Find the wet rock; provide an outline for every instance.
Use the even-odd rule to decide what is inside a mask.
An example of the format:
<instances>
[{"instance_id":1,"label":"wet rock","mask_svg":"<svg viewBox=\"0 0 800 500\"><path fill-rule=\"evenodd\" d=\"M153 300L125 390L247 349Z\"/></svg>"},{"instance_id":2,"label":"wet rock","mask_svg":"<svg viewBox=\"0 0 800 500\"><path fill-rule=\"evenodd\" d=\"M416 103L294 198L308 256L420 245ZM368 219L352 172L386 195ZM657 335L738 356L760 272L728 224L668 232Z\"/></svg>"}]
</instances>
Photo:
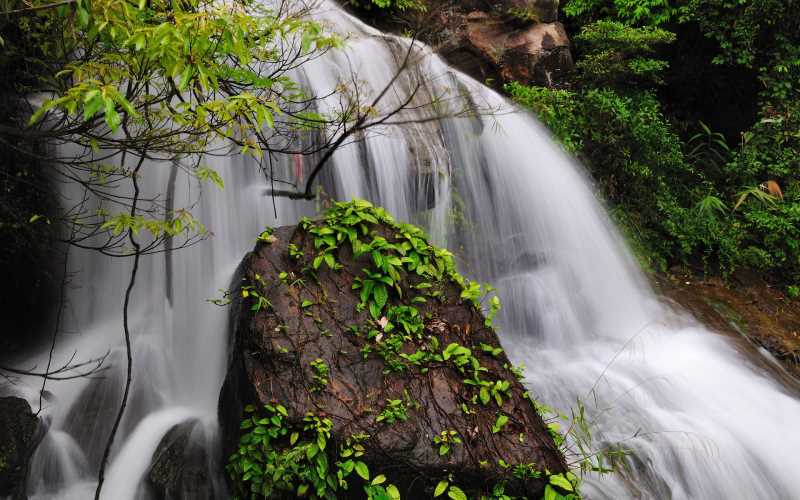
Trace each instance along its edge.
<instances>
[{"instance_id":1,"label":"wet rock","mask_svg":"<svg viewBox=\"0 0 800 500\"><path fill-rule=\"evenodd\" d=\"M25 486L29 460L33 453L37 442L37 431L39 427L39 420L33 413L27 401L16 397L1 397L0 402L0 497L17 499L25 497Z\"/></svg>"},{"instance_id":2,"label":"wet rock","mask_svg":"<svg viewBox=\"0 0 800 500\"><path fill-rule=\"evenodd\" d=\"M800 391L800 301L787 298L781 291L754 277L738 275L729 283L724 283L720 278L696 276L678 268L672 269L669 276L653 276L653 281L658 291L664 296L690 312L703 324L716 331L730 335L738 340L743 352L752 354L750 359L757 363L764 360L753 347L765 349L786 371L782 373L776 373L777 378L788 378L787 382ZM764 367L770 369L769 364Z\"/></svg>"},{"instance_id":3,"label":"wet rock","mask_svg":"<svg viewBox=\"0 0 800 500\"><path fill-rule=\"evenodd\" d=\"M287 408L289 425L300 426L308 412L332 420L331 441L341 444L357 433L366 435L364 461L375 474L382 473L402 491L404 499L429 496L437 482L451 474L463 489L476 493L507 479L507 493L539 498L547 480L534 474L517 477L500 464L531 464L538 471L565 472L565 462L501 349L495 332L484 325L484 317L474 306L460 298L461 287L447 278L436 284L442 294L423 303L415 303L420 315L419 337L407 338L394 357L379 352L396 339L386 328L388 317L372 320L369 312L359 307L359 291L353 289L354 282L372 262L368 254L355 258L351 247L343 243L336 253L336 262L343 267L335 272L324 265L312 273L309 266L316 253L312 237L302 227L277 228L272 243L260 243L244 260L240 269L249 297L234 303L232 351L227 376L220 397L220 419L226 457L237 450L244 406L280 403ZM403 364L400 354L411 355L427 350L434 355L453 343L468 348L481 367L480 378L487 381L508 381L508 388L498 400L478 401L484 397L476 386L464 382L473 372L460 370L452 361L432 361L418 365ZM413 298L420 278L412 273L403 275L399 285L403 293L389 295L387 311ZM404 407L406 416L390 424L380 417L392 401ZM460 441L443 454L434 438L452 430ZM397 235L386 226L371 226L373 233L394 242ZM252 290L264 299L262 308L254 306ZM290 258L289 245L304 253L302 257ZM498 429L495 425L502 414L509 420ZM361 488L349 488L356 496Z\"/></svg>"},{"instance_id":4,"label":"wet rock","mask_svg":"<svg viewBox=\"0 0 800 500\"><path fill-rule=\"evenodd\" d=\"M201 423L195 419L174 426L162 439L153 456L151 467L146 477L147 486L152 498L159 500L211 500L221 497L214 492L214 482L211 477L209 455L205 446Z\"/></svg>"}]
</instances>

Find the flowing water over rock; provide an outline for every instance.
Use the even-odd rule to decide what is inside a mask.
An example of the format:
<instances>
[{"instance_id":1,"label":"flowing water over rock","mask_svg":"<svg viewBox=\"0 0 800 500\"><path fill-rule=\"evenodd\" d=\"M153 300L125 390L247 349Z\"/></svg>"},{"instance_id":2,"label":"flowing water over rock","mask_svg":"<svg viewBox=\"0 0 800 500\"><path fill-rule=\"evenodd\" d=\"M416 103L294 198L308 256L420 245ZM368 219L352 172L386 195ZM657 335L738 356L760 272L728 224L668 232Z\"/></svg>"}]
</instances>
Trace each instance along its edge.
<instances>
[{"instance_id":1,"label":"flowing water over rock","mask_svg":"<svg viewBox=\"0 0 800 500\"><path fill-rule=\"evenodd\" d=\"M620 442L634 452L629 475L604 477L587 476L584 488L586 498L800 499L800 401L737 351L727 340L669 312L652 294L580 171L533 118L514 110L492 91L446 67L437 57L427 54L418 68L431 95L447 90L451 99L468 90L471 101L496 110L494 116L450 118L387 127L364 142L351 144L335 154L322 179L326 191L337 199L366 198L402 219L425 226L437 244L459 253L463 273L497 286L504 306L497 323L509 357L525 364L535 397L565 411L580 397L586 402L597 445ZM188 249L145 257L133 297L134 380L128 409L110 463L102 498L124 500L146 496L141 484L158 443L171 428L190 419L200 419L212 444L217 433L216 408L227 355L227 311L205 301L229 286L234 270L264 225L287 225L316 210L315 203L277 199L277 219L262 174L253 161L235 155L209 161L225 177L226 190L203 189L178 175L174 206L196 204L192 211L215 233L210 239ZM33 498L88 498L93 494L96 470L122 391L124 376L121 304L131 262L74 250L72 257L74 280L67 325L58 347L60 361L77 351L84 359L113 349L104 378L49 383L57 398L45 406L50 431L34 457L29 487ZM366 88L379 91L394 73L409 41L381 35L345 14L332 3L322 3L314 14L348 37L347 50L330 53L304 67L299 78L317 95L326 95L354 71ZM169 165L151 164L144 175L149 192L163 192L169 181ZM400 78L382 106L403 98L413 78ZM398 115L397 120L430 118L430 109ZM292 158L276 167L290 177L296 173ZM34 406L38 404L35 387L26 394Z\"/></svg>"}]
</instances>

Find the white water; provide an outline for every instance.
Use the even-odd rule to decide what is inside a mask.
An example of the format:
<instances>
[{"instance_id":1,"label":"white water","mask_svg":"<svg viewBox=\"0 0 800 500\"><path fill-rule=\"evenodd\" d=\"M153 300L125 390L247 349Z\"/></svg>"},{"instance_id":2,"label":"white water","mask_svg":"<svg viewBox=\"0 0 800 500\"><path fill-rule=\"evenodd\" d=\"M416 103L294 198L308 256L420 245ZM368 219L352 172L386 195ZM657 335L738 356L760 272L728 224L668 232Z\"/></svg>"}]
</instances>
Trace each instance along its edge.
<instances>
[{"instance_id":1,"label":"white water","mask_svg":"<svg viewBox=\"0 0 800 500\"><path fill-rule=\"evenodd\" d=\"M514 111L497 95L430 56L417 63L431 89L469 89L474 101L502 111L495 117L453 119L385 128L366 142L339 150L323 179L327 191L339 199L366 197L402 219L425 225L438 243L463 255L462 268L468 275L496 284L504 306L498 321L502 340L512 360L527 364L527 376L536 398L566 411L579 396L587 401L598 444L621 442L634 452L632 472L624 477L586 477L586 498L800 499L800 403L724 338L685 321L657 302L579 170L530 116ZM140 482L159 439L176 423L197 417L212 436L216 428L216 407L227 355L227 311L205 301L228 287L233 271L263 226L288 224L315 210L313 204L278 200L276 221L263 177L252 162L236 156L215 163L227 183L224 191L205 190L193 213L214 232L214 238L174 255L172 304L167 298L164 254L145 257L133 299L134 379L129 408L116 441L103 498L125 500L144 495ZM34 498L90 498L97 464L122 392L121 303L131 263L77 251L71 256L78 286L71 294L67 332L59 341L59 360L77 350L84 359L115 348L105 379L49 383L57 398L44 409L52 429L35 456L30 484ZM302 77L316 95L325 95L350 76L345 70L351 65L366 88L379 91L392 75L407 42L382 36L325 2L315 14L349 37L346 51L334 52L306 66ZM147 165L147 190L160 193L167 184L168 165ZM199 188L185 178L177 183L176 207L196 200ZM385 105L403 97L408 81L401 80ZM34 405L38 399L32 384L26 394ZM279 167L290 175L289 161Z\"/></svg>"}]
</instances>

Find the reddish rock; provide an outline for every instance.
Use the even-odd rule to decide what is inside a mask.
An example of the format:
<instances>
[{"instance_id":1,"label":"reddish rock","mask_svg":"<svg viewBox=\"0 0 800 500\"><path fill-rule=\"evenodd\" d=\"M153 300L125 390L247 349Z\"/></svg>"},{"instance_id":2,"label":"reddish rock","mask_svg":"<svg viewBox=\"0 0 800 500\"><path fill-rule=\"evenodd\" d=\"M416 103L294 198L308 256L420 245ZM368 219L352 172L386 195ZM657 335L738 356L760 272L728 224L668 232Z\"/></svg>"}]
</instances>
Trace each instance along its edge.
<instances>
[{"instance_id":1,"label":"reddish rock","mask_svg":"<svg viewBox=\"0 0 800 500\"><path fill-rule=\"evenodd\" d=\"M421 40L431 45L453 66L481 81L490 80L495 86L510 81L549 86L557 86L564 83L574 68L568 36L562 24L557 22L558 0L519 0L455 2L451 0L425 0L425 12L407 11L388 14L381 10L355 11L361 18L380 29L398 32L412 32Z\"/></svg>"}]
</instances>

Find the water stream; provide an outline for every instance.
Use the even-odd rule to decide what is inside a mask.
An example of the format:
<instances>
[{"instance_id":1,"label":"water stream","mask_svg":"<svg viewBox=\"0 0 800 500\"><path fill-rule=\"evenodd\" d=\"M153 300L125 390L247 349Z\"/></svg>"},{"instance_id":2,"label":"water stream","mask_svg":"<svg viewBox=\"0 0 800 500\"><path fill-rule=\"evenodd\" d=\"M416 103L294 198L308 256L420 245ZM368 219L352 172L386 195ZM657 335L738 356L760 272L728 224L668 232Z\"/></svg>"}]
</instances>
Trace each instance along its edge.
<instances>
[{"instance_id":1,"label":"water stream","mask_svg":"<svg viewBox=\"0 0 800 500\"><path fill-rule=\"evenodd\" d=\"M458 253L464 274L495 284L504 305L497 322L501 339L513 361L525 363L527 381L537 399L567 412L579 397L585 399L598 445L620 442L633 451L630 472L623 476L585 477L585 498L726 499L800 499L800 402L729 341L659 303L594 195L580 167L567 157L533 118L516 110L492 91L451 69L421 46L415 56L416 71L399 80L382 106L400 101L416 76L424 79L426 96L443 94L456 103L465 91L472 101L495 112L490 116L453 117L379 129L364 142L350 144L335 154L322 180L326 192L338 199L367 198L402 219L424 225L436 242ZM159 440L175 423L198 418L210 443L216 435L217 402L227 355L227 310L206 302L229 284L232 273L263 227L285 225L317 210L314 203L278 199L276 219L263 175L252 160L235 155L210 161L226 180L225 190L203 189L181 173L175 184L175 206L194 205L193 213L213 231L213 238L175 253L168 273L165 254L147 255L133 296L134 378L130 402L110 463L103 499L122 500L148 497L141 483ZM131 262L75 250L71 256L73 278L65 332L59 340L57 360L67 359L75 350L84 358L112 351L104 378L49 383L54 397L44 408L51 429L34 457L29 488L33 498L86 499L93 493L97 465L121 396L123 374L121 304ZM377 33L326 1L313 14L349 39L345 50L335 51L304 66L298 76L315 95L326 95L354 71L366 91L377 92L392 77L409 41ZM161 193L169 182L169 165L147 164L145 190ZM296 175L291 158L284 158L276 168L287 176ZM33 387L19 388L35 407L39 397ZM421 109L401 116L418 119L429 117L431 110Z\"/></svg>"}]
</instances>

